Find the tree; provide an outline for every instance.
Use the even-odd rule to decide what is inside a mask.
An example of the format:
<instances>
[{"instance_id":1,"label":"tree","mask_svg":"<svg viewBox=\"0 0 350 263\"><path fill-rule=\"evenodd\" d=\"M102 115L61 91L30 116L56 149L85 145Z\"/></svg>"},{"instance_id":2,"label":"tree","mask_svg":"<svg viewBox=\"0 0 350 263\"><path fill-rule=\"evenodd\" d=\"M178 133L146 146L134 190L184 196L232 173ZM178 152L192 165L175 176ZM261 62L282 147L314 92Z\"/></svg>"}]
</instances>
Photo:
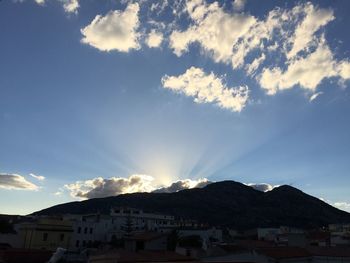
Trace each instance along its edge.
<instances>
[{"instance_id":1,"label":"tree","mask_svg":"<svg viewBox=\"0 0 350 263\"><path fill-rule=\"evenodd\" d=\"M129 214L126 218L125 222L124 229L126 233L126 236L130 235L131 233L134 229L134 225L133 220Z\"/></svg>"}]
</instances>

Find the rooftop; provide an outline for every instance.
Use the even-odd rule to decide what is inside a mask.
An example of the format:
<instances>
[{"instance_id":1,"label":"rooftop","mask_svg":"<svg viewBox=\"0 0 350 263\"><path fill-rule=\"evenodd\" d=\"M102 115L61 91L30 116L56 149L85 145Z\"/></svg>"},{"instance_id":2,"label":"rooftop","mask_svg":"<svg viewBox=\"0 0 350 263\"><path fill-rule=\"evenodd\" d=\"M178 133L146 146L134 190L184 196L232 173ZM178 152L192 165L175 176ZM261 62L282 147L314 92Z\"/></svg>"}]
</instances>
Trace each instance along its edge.
<instances>
[{"instance_id":1,"label":"rooftop","mask_svg":"<svg viewBox=\"0 0 350 263\"><path fill-rule=\"evenodd\" d=\"M189 257L178 254L174 252L168 251L146 251L132 252L124 250L118 250L116 251L110 252L103 254L91 256L89 260L92 263L108 263L118 261L118 263L137 262L189 262L193 263L198 262Z\"/></svg>"}]
</instances>

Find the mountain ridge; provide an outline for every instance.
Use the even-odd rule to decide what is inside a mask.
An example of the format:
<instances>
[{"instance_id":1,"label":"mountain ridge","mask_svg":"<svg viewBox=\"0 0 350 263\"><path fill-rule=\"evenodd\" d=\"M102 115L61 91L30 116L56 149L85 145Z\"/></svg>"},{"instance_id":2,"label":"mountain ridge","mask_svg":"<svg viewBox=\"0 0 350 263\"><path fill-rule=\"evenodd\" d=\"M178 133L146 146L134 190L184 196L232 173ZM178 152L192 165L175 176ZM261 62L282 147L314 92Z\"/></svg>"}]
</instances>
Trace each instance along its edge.
<instances>
[{"instance_id":1,"label":"mountain ridge","mask_svg":"<svg viewBox=\"0 0 350 263\"><path fill-rule=\"evenodd\" d=\"M212 225L228 226L240 229L246 229L256 227L273 227L284 225L307 228L324 226L331 223L350 222L350 213L338 209L313 196L307 194L296 188L286 185L275 188L268 192L261 192L241 183L233 181L222 181L210 184L202 188L187 189L172 193L134 193L102 198L97 198L81 201L76 201L58 205L32 213L38 215L83 214L96 213L109 214L110 208L118 206L127 206L165 214L170 214L178 217L198 220L200 222Z\"/></svg>"}]
</instances>

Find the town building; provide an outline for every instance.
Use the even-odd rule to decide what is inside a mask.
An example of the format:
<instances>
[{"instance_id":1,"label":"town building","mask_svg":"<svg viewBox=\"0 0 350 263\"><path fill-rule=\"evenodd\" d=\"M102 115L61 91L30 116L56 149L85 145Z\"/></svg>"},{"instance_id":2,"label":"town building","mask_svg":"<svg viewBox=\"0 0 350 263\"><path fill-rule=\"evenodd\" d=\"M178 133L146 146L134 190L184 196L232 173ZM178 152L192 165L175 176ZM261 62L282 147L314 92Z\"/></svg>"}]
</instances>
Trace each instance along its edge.
<instances>
[{"instance_id":1,"label":"town building","mask_svg":"<svg viewBox=\"0 0 350 263\"><path fill-rule=\"evenodd\" d=\"M69 247L70 250L83 250L87 248L95 247L101 243L106 243L110 241L108 233L112 228L112 220L110 216L106 215L94 214L89 215L65 215L63 219L71 221L73 230L71 241Z\"/></svg>"},{"instance_id":2,"label":"town building","mask_svg":"<svg viewBox=\"0 0 350 263\"><path fill-rule=\"evenodd\" d=\"M23 242L23 248L28 249L34 249L49 250L53 251L60 247L68 249L73 231L71 222L66 220L46 218L39 218L37 221L21 223L19 229L19 233Z\"/></svg>"}]
</instances>

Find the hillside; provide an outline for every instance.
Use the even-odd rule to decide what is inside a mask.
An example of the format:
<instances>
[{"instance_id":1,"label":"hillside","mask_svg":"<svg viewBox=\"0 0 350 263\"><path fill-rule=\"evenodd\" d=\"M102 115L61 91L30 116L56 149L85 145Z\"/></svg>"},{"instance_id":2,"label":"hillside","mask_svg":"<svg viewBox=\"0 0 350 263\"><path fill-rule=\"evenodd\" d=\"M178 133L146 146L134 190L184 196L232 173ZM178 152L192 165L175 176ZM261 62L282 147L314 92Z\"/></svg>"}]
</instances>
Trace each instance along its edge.
<instances>
[{"instance_id":1,"label":"hillside","mask_svg":"<svg viewBox=\"0 0 350 263\"><path fill-rule=\"evenodd\" d=\"M190 189L181 191L174 193L141 193L127 194L104 198L93 199L77 202L72 202L55 206L39 211L33 214L47 215L71 213L72 214L82 214L99 212L104 214L108 214L111 207L120 206L126 206L148 210L155 212L169 214L180 217L194 219L214 225L231 226L241 229L245 229L260 226L270 227L284 225L308 228L326 225L330 223L343 222L350 222L350 214L335 208L316 198L306 194L299 190L293 187L284 185L266 193L255 190L250 187L240 183L232 181L224 181L211 184L203 188Z\"/></svg>"}]
</instances>

